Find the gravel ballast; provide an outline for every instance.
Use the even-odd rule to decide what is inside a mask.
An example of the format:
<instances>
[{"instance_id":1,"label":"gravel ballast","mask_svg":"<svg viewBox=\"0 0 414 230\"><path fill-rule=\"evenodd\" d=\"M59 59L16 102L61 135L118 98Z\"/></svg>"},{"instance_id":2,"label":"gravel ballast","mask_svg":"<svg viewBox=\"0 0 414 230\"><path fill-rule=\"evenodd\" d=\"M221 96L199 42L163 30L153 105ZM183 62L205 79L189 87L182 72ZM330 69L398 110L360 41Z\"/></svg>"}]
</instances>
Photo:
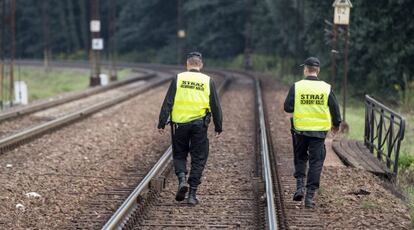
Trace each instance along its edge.
<instances>
[{"instance_id":1,"label":"gravel ballast","mask_svg":"<svg viewBox=\"0 0 414 230\"><path fill-rule=\"evenodd\" d=\"M263 77L265 83L266 97L265 101L269 116L274 146L279 162L279 169L282 181L283 195L285 201L288 224L291 229L410 229L410 220L409 211L407 205L389 191L384 188L380 179L366 171L350 168L340 166L336 167L332 166L324 167L322 174L321 186L316 198L317 207L313 210L305 209L302 202L292 202L292 196L295 190L292 143L291 140L289 115L283 111L283 104L288 91L288 87L280 87L277 81L273 80L269 77ZM361 191L366 191L370 193L362 196Z\"/></svg>"},{"instance_id":2,"label":"gravel ballast","mask_svg":"<svg viewBox=\"0 0 414 230\"><path fill-rule=\"evenodd\" d=\"M143 217L141 224L135 229L174 229L178 228L187 229L257 229L260 224L257 215L258 204L254 191L256 185L251 181L254 176L255 164L255 125L253 80L243 78L233 83L224 94L221 101L224 119L223 124L223 132L218 139L214 137L214 127L211 123L209 130L210 148L209 157L203 177L202 183L199 187L198 192L199 204L195 206L187 205L186 201L178 202L174 200L177 187L177 180L175 175L170 176L165 189Z\"/></svg>"},{"instance_id":3,"label":"gravel ballast","mask_svg":"<svg viewBox=\"0 0 414 230\"><path fill-rule=\"evenodd\" d=\"M124 187L129 180L121 173L129 168L138 169L145 173L168 145L169 139L158 134L156 128L159 110L167 88L165 84L121 104L96 114L86 119L35 140L0 156L0 205L0 228L5 229L27 228L38 229L58 229L72 222L74 218L88 208L88 200L96 196L98 192L114 187ZM30 192L37 192L41 197L36 198L29 198L25 195Z\"/></svg>"}]
</instances>

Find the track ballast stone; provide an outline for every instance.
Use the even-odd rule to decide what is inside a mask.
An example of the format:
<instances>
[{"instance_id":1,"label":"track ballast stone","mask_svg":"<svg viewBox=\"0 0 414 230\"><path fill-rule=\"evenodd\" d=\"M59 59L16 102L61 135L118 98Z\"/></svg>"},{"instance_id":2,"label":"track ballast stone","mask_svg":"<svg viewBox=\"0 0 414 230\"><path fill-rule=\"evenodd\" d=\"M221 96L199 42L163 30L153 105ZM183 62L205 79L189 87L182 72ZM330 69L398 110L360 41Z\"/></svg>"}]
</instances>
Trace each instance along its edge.
<instances>
[{"instance_id":1,"label":"track ballast stone","mask_svg":"<svg viewBox=\"0 0 414 230\"><path fill-rule=\"evenodd\" d=\"M197 206L190 206L184 202L177 202L174 198L178 183L175 175L170 176L165 189L143 217L140 225L135 229L175 229L179 227L185 229L257 229L259 225L257 215L257 201L255 197L252 180L255 168L255 127L253 82L242 79L243 83L233 83L223 96L221 100L224 118L223 125L223 133L219 139L214 139L213 124L210 125L210 152L202 183L199 188L197 195L200 202Z\"/></svg>"},{"instance_id":2,"label":"track ballast stone","mask_svg":"<svg viewBox=\"0 0 414 230\"><path fill-rule=\"evenodd\" d=\"M265 101L271 128L274 147L278 157L278 165L284 191L283 192L289 229L385 229L411 229L409 211L407 205L381 186L382 182L378 178L366 171L343 167L324 167L322 174L321 186L316 198L317 207L313 210L305 209L303 203L292 201L292 196L295 190L295 180L293 176L294 169L293 162L293 149L291 140L289 115L283 111L283 103L288 91L288 87L281 87L277 81L268 76L263 76L265 91ZM349 194L362 189L369 191L371 195L357 195Z\"/></svg>"},{"instance_id":3,"label":"track ballast stone","mask_svg":"<svg viewBox=\"0 0 414 230\"><path fill-rule=\"evenodd\" d=\"M4 154L0 155L0 216L0 229L56 229L71 228L72 224L83 214L91 210L90 201L101 193L116 188L124 188L138 182L140 178L131 178L125 173L128 169L145 174L157 160L169 143L169 139L158 134L156 128L159 106L167 89L164 85L111 108L102 111L86 119L44 136ZM24 195L29 192L36 192L40 194L41 198L28 198ZM115 211L117 205L113 204L110 211ZM16 208L16 204L22 204L25 208Z\"/></svg>"}]
</instances>

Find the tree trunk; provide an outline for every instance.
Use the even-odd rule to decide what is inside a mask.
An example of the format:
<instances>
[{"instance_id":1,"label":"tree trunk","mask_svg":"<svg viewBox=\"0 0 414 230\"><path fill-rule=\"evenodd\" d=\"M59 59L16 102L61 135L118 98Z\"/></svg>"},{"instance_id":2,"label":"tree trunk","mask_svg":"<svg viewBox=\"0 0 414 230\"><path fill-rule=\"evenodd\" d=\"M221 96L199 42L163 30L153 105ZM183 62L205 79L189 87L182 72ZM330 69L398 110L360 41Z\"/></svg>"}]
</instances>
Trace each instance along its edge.
<instances>
[{"instance_id":1,"label":"tree trunk","mask_svg":"<svg viewBox=\"0 0 414 230\"><path fill-rule=\"evenodd\" d=\"M66 18L67 18L65 10L65 4L63 4L59 3L59 22L61 26L62 30L62 33L61 40L63 44L62 45L63 49L67 50L66 51L66 53L70 53L71 49L71 45L70 40L68 37L68 24Z\"/></svg>"},{"instance_id":2,"label":"tree trunk","mask_svg":"<svg viewBox=\"0 0 414 230\"><path fill-rule=\"evenodd\" d=\"M83 48L85 52L85 58L88 59L89 55L88 51L90 42L89 33L88 27L89 29L89 23L87 11L87 4L85 4L89 2L83 0L79 0L78 2L80 11L80 24L79 22L80 27L82 44L83 44Z\"/></svg>"},{"instance_id":3,"label":"tree trunk","mask_svg":"<svg viewBox=\"0 0 414 230\"><path fill-rule=\"evenodd\" d=\"M78 38L78 34L76 29L77 27L76 21L74 15L74 9L72 0L67 0L68 10L68 19L70 31L70 35L74 50L76 51L80 49L80 42Z\"/></svg>"}]
</instances>

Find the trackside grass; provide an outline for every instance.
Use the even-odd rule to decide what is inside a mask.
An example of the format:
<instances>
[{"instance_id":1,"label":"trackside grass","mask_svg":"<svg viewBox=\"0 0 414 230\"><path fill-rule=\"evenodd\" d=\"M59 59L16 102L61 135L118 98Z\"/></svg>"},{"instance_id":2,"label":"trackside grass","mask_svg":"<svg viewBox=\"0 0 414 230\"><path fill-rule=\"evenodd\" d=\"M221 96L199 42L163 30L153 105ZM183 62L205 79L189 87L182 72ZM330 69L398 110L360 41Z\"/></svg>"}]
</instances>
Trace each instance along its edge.
<instances>
[{"instance_id":1,"label":"trackside grass","mask_svg":"<svg viewBox=\"0 0 414 230\"><path fill-rule=\"evenodd\" d=\"M88 69L64 68L55 68L53 67L46 73L43 67L22 66L20 67L16 67L15 72L15 80L25 81L28 87L29 95L29 101L51 97L58 95L58 94L86 89L88 86L90 73ZM129 69L123 69L118 72L118 79L122 79L128 76L131 76L132 71ZM108 70L103 70L102 73L108 73Z\"/></svg>"}]
</instances>

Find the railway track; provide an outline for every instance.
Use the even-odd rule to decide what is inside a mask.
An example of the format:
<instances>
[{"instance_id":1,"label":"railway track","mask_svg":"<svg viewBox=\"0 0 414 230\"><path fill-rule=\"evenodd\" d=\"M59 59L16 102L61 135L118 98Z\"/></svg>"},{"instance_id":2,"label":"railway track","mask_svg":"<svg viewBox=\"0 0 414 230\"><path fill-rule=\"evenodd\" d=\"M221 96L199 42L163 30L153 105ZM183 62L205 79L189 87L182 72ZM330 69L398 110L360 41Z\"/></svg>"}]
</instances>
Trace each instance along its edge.
<instances>
[{"instance_id":1,"label":"railway track","mask_svg":"<svg viewBox=\"0 0 414 230\"><path fill-rule=\"evenodd\" d=\"M9 111L0 114L0 120L2 128L0 135L0 154L14 148L46 133L67 125L85 117L89 116L101 110L120 103L148 90L167 82L171 79L172 75L167 76L156 76L155 72L149 71L143 75L138 77L134 77L112 83L106 86L102 86L85 90L81 92L72 94L66 97L57 98L57 99L34 104Z\"/></svg>"},{"instance_id":2,"label":"railway track","mask_svg":"<svg viewBox=\"0 0 414 230\"><path fill-rule=\"evenodd\" d=\"M89 201L88 202L88 211L79 216L75 217L71 224L66 228L71 229L97 229L102 227L106 220L108 220L119 205L124 201L137 185L137 182L145 181L144 177L151 167L142 165L142 157L136 159L136 162L130 164L136 166L123 171L122 176L118 179L125 181L121 187L117 187L106 189L106 191L99 193L98 196ZM218 89L220 91L225 88L229 81L229 79L224 77L223 73L220 71L210 71L216 82L220 82ZM156 65L151 68L163 69L163 71L171 71L171 68L167 67L160 68ZM150 157L160 157L161 151L159 151L159 154L152 152ZM156 158L154 158L152 165L156 163ZM142 153L135 153L141 156ZM176 70L176 67L172 68Z\"/></svg>"},{"instance_id":3,"label":"railway track","mask_svg":"<svg viewBox=\"0 0 414 230\"><path fill-rule=\"evenodd\" d=\"M128 78L123 80L111 83L105 86L100 86L92 88L65 96L60 96L39 102L30 104L26 106L22 106L15 108L10 108L10 109L0 113L0 122L2 122L22 116L61 105L67 103L97 94L113 89L135 82L140 81L144 81L156 76L155 73L148 72L141 76Z\"/></svg>"},{"instance_id":4,"label":"railway track","mask_svg":"<svg viewBox=\"0 0 414 230\"><path fill-rule=\"evenodd\" d=\"M212 229L216 228L239 229L326 229L328 219L343 218L341 213L333 217L323 203L319 210L306 210L301 203L290 201L295 188L292 173L292 154L288 122L282 108L285 91L269 79L260 79L264 82L262 90L256 75L238 71L214 71L210 73L220 77L214 80L221 83L222 104L224 113L224 132L220 139L210 138L211 144L210 156L199 192L200 205L194 206L175 202L176 179L171 170L171 148L164 152L170 142L168 138L157 135L154 121L166 90L166 84L155 90L139 93L127 100L119 101L109 108L103 109L81 122L76 122L71 125L58 125L37 135L47 134L42 138L37 138L28 145L19 146L12 152L0 155L0 204L0 229L101 229L151 229ZM152 70L168 78L178 67L147 65L138 65L143 68ZM28 198L26 192L39 192L41 198ZM389 225L374 225L381 229ZM29 138L19 143L27 142ZM351 223L346 226L355 226Z\"/></svg>"},{"instance_id":5,"label":"railway track","mask_svg":"<svg viewBox=\"0 0 414 230\"><path fill-rule=\"evenodd\" d=\"M175 71L158 70L154 68L151 75L155 72L160 76L148 79L145 84L134 83L121 88L123 94L113 96L113 98L104 100L91 106L86 106L56 119L28 129L1 140L2 152L16 148L11 154L3 154L0 160L0 168L3 172L0 176L0 183L4 185L0 189L0 200L20 197L18 202L22 202L25 192L22 197L14 192L20 189L27 190L21 187L25 185L17 181L32 181L29 186L35 191L40 191L40 194L45 195L46 191L54 193L57 187L63 191L65 197L78 196L82 194L78 192L68 192L90 187L83 182L87 178L101 184L107 181L111 181L123 184L127 184L131 182L132 175L141 176L123 166L125 172L120 175L113 173L108 174L106 170L98 171L94 168L102 168L101 165L91 166L83 173L79 173L77 169L73 168L73 163L77 168L87 166L88 162L100 162L101 158L111 160L111 155L100 154L98 158L94 157L92 146L99 142L94 132L98 134L107 129L102 126L100 132L98 127L88 128L88 122L74 122L96 113L90 120L98 120L106 114L123 107L125 112L125 104L130 104L130 101L145 100L138 107L142 107L143 114L147 114L148 101L154 101L153 96L161 94L155 90L149 90L162 85L171 79ZM125 116L116 115L109 124L113 130L107 143L112 143L113 147L104 143L95 146L105 151L105 145L108 153L119 152L120 147L118 143L116 133L120 133L119 125L124 126L123 129L130 131L130 127L125 128ZM82 126L78 133L87 133L84 139L89 141L77 141L63 140L58 136L66 136L72 139L80 139L70 133ZM22 226L10 223L13 219L8 215L0 217L0 228L8 228ZM7 211L18 216L20 211L16 209L14 214L12 205L3 203L0 207L3 213L5 207L9 207ZM68 160L58 157L59 161L49 161L57 155L64 154L69 151ZM54 228L58 226L48 221L46 222L51 224L42 223L40 228ZM148 121L150 119L146 116L134 120ZM146 141L140 141L145 137L140 137L137 142L145 146ZM77 184L68 186L67 181L77 181ZM145 161L140 160L142 167L146 167ZM141 94L149 96L151 98L142 98ZM36 138L44 134L48 134L43 138ZM49 199L59 201L59 199L50 197ZM20 145L30 141L29 145ZM140 68L135 65L130 65L136 68ZM36 183L43 180L42 184ZM25 155L26 149L30 149ZM31 222L29 220L20 222ZM118 117L123 117L120 121ZM72 164L71 159L75 160ZM44 113L45 111L35 113ZM116 108L105 109L111 107Z\"/></svg>"},{"instance_id":6,"label":"railway track","mask_svg":"<svg viewBox=\"0 0 414 230\"><path fill-rule=\"evenodd\" d=\"M259 81L252 76L241 73L230 73L238 76L235 84L242 88L242 92L249 100L244 102L239 93L233 88L230 93L230 98L237 98L235 94L239 94L238 103L233 100L229 103L248 106L255 104L256 113L250 113L255 108L243 108L251 114L243 114L250 118L249 122L242 121L246 126L240 125L229 129L230 135L234 132L240 132L239 128L244 130L244 134L238 134L239 140L235 137L221 151L215 149L215 145L226 144L222 143L214 143L210 159L206 170L205 189L201 189L201 205L194 207L188 206L184 203L173 202L173 197L176 187L175 176L171 175L172 151L169 147L159 160L103 227L103 229L170 229L179 227L184 228L206 228L210 229L221 228L268 229L286 229L286 224L283 215L283 206L280 200L280 194L275 159L271 150L272 146L268 141L268 134L261 89ZM257 144L256 151L252 147L254 142L253 131L256 126ZM236 154L233 148L241 145L245 149ZM237 118L241 120L247 119L240 113ZM230 105L225 103L224 108Z\"/></svg>"}]
</instances>

